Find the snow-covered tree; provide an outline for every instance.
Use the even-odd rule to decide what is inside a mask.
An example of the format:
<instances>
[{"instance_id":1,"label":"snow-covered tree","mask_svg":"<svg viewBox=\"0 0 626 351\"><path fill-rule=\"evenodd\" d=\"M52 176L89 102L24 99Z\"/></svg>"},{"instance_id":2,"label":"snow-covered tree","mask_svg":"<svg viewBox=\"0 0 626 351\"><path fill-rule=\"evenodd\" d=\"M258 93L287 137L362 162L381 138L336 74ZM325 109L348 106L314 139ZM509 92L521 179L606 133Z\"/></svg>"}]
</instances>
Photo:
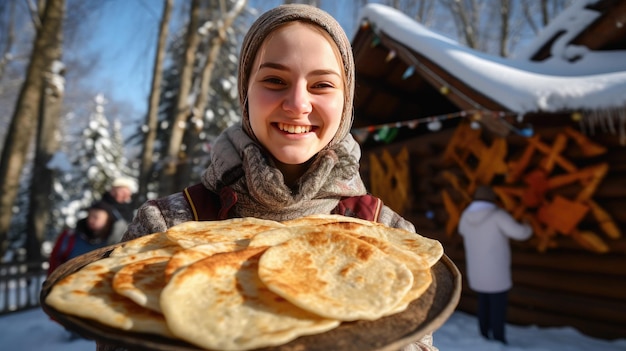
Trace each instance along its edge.
<instances>
[{"instance_id":1,"label":"snow-covered tree","mask_svg":"<svg viewBox=\"0 0 626 351\"><path fill-rule=\"evenodd\" d=\"M105 114L106 100L102 94L98 94L94 100L95 105L89 117L89 122L79 137L78 150L72 150L73 154L69 154L67 162L59 162L65 164L69 162L71 168L58 171L59 176L55 183L55 194L58 205L56 210L53 214L57 226L73 226L78 218L82 215L81 211L87 207L94 201L100 199L101 195L107 191L113 179L123 175L131 175L124 152L124 145L121 133L121 124L116 120L112 127ZM65 156L54 155L58 159Z\"/></svg>"},{"instance_id":2,"label":"snow-covered tree","mask_svg":"<svg viewBox=\"0 0 626 351\"><path fill-rule=\"evenodd\" d=\"M83 147L78 151L77 156L72 162L84 176L83 181L87 188L98 194L105 192L110 181L120 173L121 163L123 157L120 153L124 146L116 145L116 141L112 135L112 129L109 122L104 113L104 106L106 102L104 95L100 94L95 97L95 107L90 117L88 127L82 132L83 142Z\"/></svg>"}]
</instances>

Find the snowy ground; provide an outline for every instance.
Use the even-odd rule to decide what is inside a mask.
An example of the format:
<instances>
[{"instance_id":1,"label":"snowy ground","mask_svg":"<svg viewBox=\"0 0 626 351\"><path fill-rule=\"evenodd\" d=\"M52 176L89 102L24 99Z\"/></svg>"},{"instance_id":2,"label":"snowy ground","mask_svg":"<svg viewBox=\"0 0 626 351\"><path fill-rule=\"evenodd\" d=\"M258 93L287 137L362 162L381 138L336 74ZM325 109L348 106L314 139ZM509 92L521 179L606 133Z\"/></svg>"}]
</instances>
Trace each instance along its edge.
<instances>
[{"instance_id":1,"label":"snowy ground","mask_svg":"<svg viewBox=\"0 0 626 351\"><path fill-rule=\"evenodd\" d=\"M434 335L436 346L442 351L528 351L626 351L626 338L613 341L600 340L588 337L571 328L547 328L508 326L507 334L510 345L506 346L496 342L487 341L478 336L475 316L456 311L445 324ZM49 320L48 316L40 309L35 309L23 312L15 313L0 317L0 343L2 350L21 351L39 350L46 351L72 351L95 350L95 342L81 339L71 341L68 337L68 333L58 324Z\"/></svg>"}]
</instances>

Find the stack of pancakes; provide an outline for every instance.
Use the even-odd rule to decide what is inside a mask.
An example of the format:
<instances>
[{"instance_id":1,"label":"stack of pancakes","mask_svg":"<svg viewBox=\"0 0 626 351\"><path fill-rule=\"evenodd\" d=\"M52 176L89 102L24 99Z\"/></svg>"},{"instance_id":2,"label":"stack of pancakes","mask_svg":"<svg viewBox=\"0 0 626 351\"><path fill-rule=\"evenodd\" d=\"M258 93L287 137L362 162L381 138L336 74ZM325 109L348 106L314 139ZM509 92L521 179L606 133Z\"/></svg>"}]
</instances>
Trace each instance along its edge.
<instances>
[{"instance_id":1,"label":"stack of pancakes","mask_svg":"<svg viewBox=\"0 0 626 351\"><path fill-rule=\"evenodd\" d=\"M46 298L45 303L63 313L94 320L106 325L126 331L155 334L185 341L202 348L225 350L246 350L284 344L302 335L318 334L337 327L340 323L359 320L374 320L404 311L412 301L419 298L432 282L431 267L444 255L440 242L410 232L367 221L336 215L316 215L283 222L246 218L206 222L188 222L173 227L164 232L147 235L118 245L107 257L91 263L57 282Z\"/></svg>"}]
</instances>

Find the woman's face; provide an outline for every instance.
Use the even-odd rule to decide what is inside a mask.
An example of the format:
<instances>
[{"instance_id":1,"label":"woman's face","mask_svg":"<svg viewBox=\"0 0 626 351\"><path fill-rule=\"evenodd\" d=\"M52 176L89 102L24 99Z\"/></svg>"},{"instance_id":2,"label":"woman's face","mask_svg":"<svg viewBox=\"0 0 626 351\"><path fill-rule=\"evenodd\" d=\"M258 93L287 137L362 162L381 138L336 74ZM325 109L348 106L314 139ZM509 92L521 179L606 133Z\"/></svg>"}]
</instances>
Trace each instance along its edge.
<instances>
[{"instance_id":1,"label":"woman's face","mask_svg":"<svg viewBox=\"0 0 626 351\"><path fill-rule=\"evenodd\" d=\"M331 39L310 25L295 22L278 29L269 36L260 48L251 72L248 90L248 108L251 127L256 137L278 162L289 165L301 164L309 160L329 143L339 128L343 109L344 93L342 74L343 70Z\"/></svg>"},{"instance_id":2,"label":"woman's face","mask_svg":"<svg viewBox=\"0 0 626 351\"><path fill-rule=\"evenodd\" d=\"M88 212L87 222L88 226L92 231L97 232L103 229L107 226L108 220L108 212L102 209L91 208Z\"/></svg>"}]
</instances>

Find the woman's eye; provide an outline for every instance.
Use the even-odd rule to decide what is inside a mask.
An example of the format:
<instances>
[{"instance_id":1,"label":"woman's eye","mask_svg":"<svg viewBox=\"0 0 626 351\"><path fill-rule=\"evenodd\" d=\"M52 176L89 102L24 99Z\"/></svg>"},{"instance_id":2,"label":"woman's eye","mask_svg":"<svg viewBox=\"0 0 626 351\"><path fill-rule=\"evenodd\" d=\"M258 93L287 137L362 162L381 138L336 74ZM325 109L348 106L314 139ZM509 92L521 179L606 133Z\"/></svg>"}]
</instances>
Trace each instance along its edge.
<instances>
[{"instance_id":1,"label":"woman's eye","mask_svg":"<svg viewBox=\"0 0 626 351\"><path fill-rule=\"evenodd\" d=\"M272 77L271 77L263 80L263 82L271 84L280 85L284 84L282 80L278 78Z\"/></svg>"},{"instance_id":2,"label":"woman's eye","mask_svg":"<svg viewBox=\"0 0 626 351\"><path fill-rule=\"evenodd\" d=\"M334 86L330 83L324 82L323 83L319 83L315 86L321 88L333 87Z\"/></svg>"}]
</instances>

